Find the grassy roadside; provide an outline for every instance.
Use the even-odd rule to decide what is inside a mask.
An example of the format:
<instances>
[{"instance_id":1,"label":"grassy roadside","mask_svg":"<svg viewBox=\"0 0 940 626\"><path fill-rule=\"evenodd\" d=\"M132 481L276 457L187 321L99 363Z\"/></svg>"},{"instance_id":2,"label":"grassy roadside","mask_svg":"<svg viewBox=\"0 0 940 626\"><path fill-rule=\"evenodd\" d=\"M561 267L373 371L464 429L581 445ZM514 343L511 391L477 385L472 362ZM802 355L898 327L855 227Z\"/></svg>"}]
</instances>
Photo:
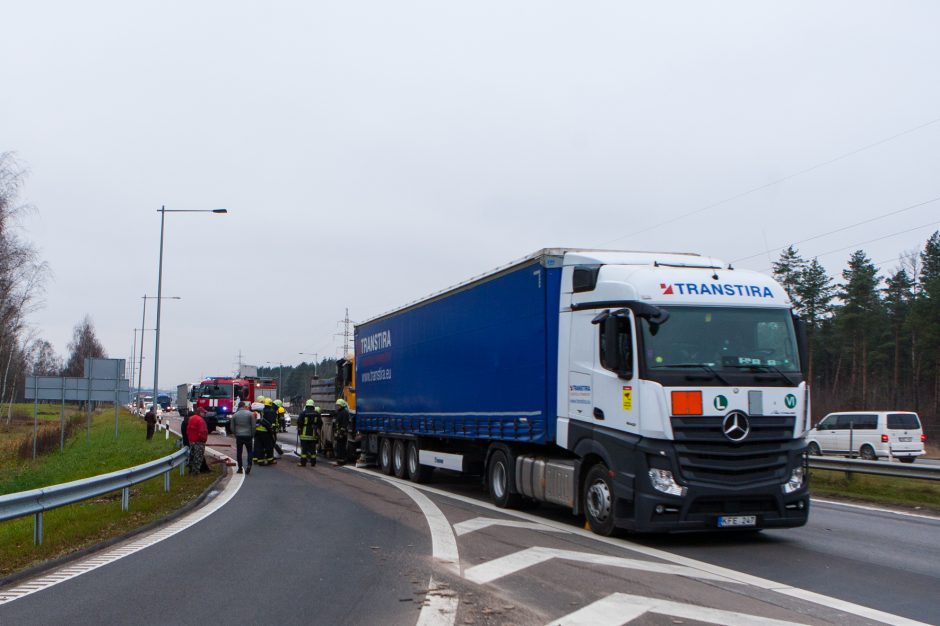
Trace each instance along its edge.
<instances>
[{"instance_id":1,"label":"grassy roadside","mask_svg":"<svg viewBox=\"0 0 940 626\"><path fill-rule=\"evenodd\" d=\"M846 479L845 472L811 469L810 491L813 496L833 497L878 504L895 506L927 512L940 513L940 484L934 481L854 474L851 479Z\"/></svg>"},{"instance_id":2,"label":"grassy roadside","mask_svg":"<svg viewBox=\"0 0 940 626\"><path fill-rule=\"evenodd\" d=\"M119 492L50 511L44 515L44 540L42 546L33 546L33 521L31 517L0 522L0 578L30 566L74 552L125 533L162 518L199 497L217 477L217 473L181 477L174 471L171 475L171 491L164 494L162 475L131 488L130 512L121 512ZM170 454L175 448L173 438L166 440L160 430L151 441L146 441L144 421L123 411L119 419L119 436L115 439L113 410L107 409L94 417L88 443L84 427L76 429L67 441L64 452L58 451L57 438L55 451L34 461L14 458L10 453L19 444L17 440L28 437L31 443L32 430L4 432L0 449L0 494L32 489L122 469ZM58 431L58 407L53 428Z\"/></svg>"}]
</instances>

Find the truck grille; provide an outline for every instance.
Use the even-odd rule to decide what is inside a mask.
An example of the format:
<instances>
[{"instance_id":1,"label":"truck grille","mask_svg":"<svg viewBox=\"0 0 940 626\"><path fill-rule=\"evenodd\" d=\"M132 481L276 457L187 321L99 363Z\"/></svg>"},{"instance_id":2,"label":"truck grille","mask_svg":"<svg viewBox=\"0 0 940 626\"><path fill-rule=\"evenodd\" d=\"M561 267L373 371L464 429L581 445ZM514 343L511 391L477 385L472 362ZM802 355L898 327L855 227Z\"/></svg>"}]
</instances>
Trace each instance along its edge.
<instances>
[{"instance_id":1,"label":"truck grille","mask_svg":"<svg viewBox=\"0 0 940 626\"><path fill-rule=\"evenodd\" d=\"M789 456L792 450L802 449L803 441L792 437L796 416L749 416L750 432L743 442L733 443L725 438L722 429L723 416L671 417L679 468L683 477L689 481L720 483L726 485L744 485L774 480L783 481L786 477Z\"/></svg>"}]
</instances>

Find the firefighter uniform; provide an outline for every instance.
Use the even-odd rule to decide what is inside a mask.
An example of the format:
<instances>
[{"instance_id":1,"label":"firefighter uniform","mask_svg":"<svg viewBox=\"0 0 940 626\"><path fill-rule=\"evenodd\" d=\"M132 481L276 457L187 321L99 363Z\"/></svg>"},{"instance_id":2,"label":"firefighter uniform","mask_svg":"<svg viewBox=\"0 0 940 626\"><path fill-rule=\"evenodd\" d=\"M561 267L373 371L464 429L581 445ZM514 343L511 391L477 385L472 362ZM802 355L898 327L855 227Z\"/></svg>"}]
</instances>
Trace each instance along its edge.
<instances>
[{"instance_id":1,"label":"firefighter uniform","mask_svg":"<svg viewBox=\"0 0 940 626\"><path fill-rule=\"evenodd\" d=\"M257 465L268 465L274 462L273 453L273 448L270 444L271 440L271 432L273 426L267 417L268 411L266 411L267 406L263 403L257 403L252 405L252 409L258 411L253 449L253 463Z\"/></svg>"},{"instance_id":2,"label":"firefighter uniform","mask_svg":"<svg viewBox=\"0 0 940 626\"><path fill-rule=\"evenodd\" d=\"M321 425L321 418L319 413L315 407L312 399L306 401L305 407L298 417L297 426L297 430L300 442L300 466L306 466L308 459L311 467L315 466L317 458L316 451L316 447L318 439L318 432Z\"/></svg>"},{"instance_id":3,"label":"firefighter uniform","mask_svg":"<svg viewBox=\"0 0 940 626\"><path fill-rule=\"evenodd\" d=\"M347 445L350 426L350 415L347 408L347 403L341 398L336 401L337 410L333 417L333 426L334 454L340 463L345 463L347 460Z\"/></svg>"},{"instance_id":4,"label":"firefighter uniform","mask_svg":"<svg viewBox=\"0 0 940 626\"><path fill-rule=\"evenodd\" d=\"M268 460L268 464L274 464L277 462L274 455L276 445L278 408L270 398L266 398L262 414L262 418L267 422L266 448L265 453Z\"/></svg>"}]
</instances>

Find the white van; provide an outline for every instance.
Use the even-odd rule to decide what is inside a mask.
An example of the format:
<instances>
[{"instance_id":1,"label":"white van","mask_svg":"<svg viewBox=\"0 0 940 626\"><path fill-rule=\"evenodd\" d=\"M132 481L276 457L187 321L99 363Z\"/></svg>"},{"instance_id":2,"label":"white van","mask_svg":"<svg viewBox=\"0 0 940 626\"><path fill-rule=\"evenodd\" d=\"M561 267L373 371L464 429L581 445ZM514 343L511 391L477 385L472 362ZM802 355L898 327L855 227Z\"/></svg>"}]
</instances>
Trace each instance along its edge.
<instances>
[{"instance_id":1,"label":"white van","mask_svg":"<svg viewBox=\"0 0 940 626\"><path fill-rule=\"evenodd\" d=\"M830 413L807 434L807 448L810 455L818 455L826 453L856 455L868 460L892 457L907 463L913 463L916 457L924 455L925 436L918 415L912 412L856 412Z\"/></svg>"}]
</instances>

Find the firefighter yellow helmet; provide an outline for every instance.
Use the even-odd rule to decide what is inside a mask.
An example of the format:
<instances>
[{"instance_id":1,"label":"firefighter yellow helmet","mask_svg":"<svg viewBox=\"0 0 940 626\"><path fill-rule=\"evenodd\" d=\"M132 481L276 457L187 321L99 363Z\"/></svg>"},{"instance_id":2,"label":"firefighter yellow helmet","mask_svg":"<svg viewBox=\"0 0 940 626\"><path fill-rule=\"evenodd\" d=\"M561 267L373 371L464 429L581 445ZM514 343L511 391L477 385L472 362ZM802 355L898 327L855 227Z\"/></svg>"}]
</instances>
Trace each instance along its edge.
<instances>
[{"instance_id":1,"label":"firefighter yellow helmet","mask_svg":"<svg viewBox=\"0 0 940 626\"><path fill-rule=\"evenodd\" d=\"M266 397L265 397L263 403L264 401L265 406L271 406L273 403L271 399Z\"/></svg>"},{"instance_id":2,"label":"firefighter yellow helmet","mask_svg":"<svg viewBox=\"0 0 940 626\"><path fill-rule=\"evenodd\" d=\"M314 406L314 402L312 399L308 399L305 403L305 406L309 407L313 407Z\"/></svg>"},{"instance_id":3,"label":"firefighter yellow helmet","mask_svg":"<svg viewBox=\"0 0 940 626\"><path fill-rule=\"evenodd\" d=\"M274 400L274 404L280 407L281 406L283 405L282 400L278 399L276 400Z\"/></svg>"},{"instance_id":4,"label":"firefighter yellow helmet","mask_svg":"<svg viewBox=\"0 0 940 626\"><path fill-rule=\"evenodd\" d=\"M337 399L335 403L338 406L342 407L346 407L348 406L345 400L343 399Z\"/></svg>"}]
</instances>

